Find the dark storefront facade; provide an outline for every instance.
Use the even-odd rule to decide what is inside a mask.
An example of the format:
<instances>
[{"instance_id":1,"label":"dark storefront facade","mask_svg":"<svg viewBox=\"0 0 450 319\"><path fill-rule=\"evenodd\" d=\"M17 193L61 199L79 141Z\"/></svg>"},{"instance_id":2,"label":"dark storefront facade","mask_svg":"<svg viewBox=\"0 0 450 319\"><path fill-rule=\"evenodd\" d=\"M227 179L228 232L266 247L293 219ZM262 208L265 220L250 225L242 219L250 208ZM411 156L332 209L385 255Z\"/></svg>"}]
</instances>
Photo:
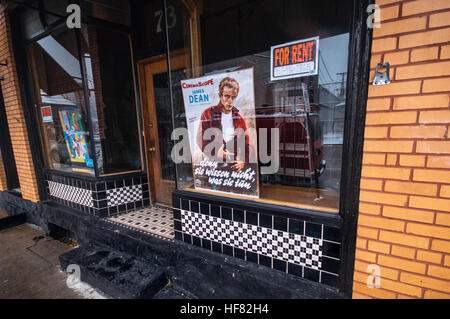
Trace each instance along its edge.
<instances>
[{"instance_id":1,"label":"dark storefront facade","mask_svg":"<svg viewBox=\"0 0 450 319\"><path fill-rule=\"evenodd\" d=\"M67 28L67 1L12 1L9 14L17 67L41 204L39 223L51 222L72 232L75 237L83 236L74 221L78 213L165 241L177 241L200 247L215 253L227 255L334 288L341 296L350 297L352 292L364 121L367 92L371 30L364 28L366 1L300 1L290 0L242 1L160 0L152 1L133 0L129 1L80 1L82 28ZM249 130L250 145L259 150L256 173L257 196L201 188L192 163L173 161L173 147L184 140L171 134L175 129L190 128L189 115L183 95L184 84L199 78L222 77L252 68L252 89L245 91L243 83L235 102L254 106L241 114ZM315 61L316 70L310 70L310 75L276 78L272 65L286 65L290 53L300 62L306 59ZM263 130L277 129L279 133L278 166L274 172L266 173L276 159L270 154L274 136L261 134ZM289 52L270 48L294 43ZM315 38L315 52L302 45ZM269 153L262 153L262 144L268 145ZM155 212L165 216L160 221L154 216Z\"/></svg>"}]
</instances>

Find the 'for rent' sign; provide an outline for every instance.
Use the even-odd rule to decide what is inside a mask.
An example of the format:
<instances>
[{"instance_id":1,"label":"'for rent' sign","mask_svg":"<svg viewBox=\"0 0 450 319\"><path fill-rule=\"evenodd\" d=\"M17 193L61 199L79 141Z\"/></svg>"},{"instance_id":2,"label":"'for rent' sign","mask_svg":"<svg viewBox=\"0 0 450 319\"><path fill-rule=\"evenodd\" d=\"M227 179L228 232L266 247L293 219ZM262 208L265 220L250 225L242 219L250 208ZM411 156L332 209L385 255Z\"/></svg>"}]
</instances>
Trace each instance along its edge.
<instances>
[{"instance_id":1,"label":"'for rent' sign","mask_svg":"<svg viewBox=\"0 0 450 319\"><path fill-rule=\"evenodd\" d=\"M292 42L272 47L271 50L271 81L280 80L307 76L318 75L319 37L309 39Z\"/></svg>"}]
</instances>

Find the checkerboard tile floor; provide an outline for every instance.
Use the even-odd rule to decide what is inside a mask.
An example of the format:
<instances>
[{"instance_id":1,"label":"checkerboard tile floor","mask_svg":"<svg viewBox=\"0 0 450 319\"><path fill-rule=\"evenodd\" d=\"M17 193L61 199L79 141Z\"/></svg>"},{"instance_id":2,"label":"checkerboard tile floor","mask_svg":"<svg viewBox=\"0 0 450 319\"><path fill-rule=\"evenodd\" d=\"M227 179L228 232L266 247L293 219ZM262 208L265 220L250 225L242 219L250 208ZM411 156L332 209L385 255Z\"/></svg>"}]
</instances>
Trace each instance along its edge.
<instances>
[{"instance_id":1,"label":"checkerboard tile floor","mask_svg":"<svg viewBox=\"0 0 450 319\"><path fill-rule=\"evenodd\" d=\"M138 210L113 217L107 218L108 221L131 229L136 230L165 239L173 240L175 235L174 228L173 214L171 210L160 206L154 206L152 207Z\"/></svg>"}]
</instances>

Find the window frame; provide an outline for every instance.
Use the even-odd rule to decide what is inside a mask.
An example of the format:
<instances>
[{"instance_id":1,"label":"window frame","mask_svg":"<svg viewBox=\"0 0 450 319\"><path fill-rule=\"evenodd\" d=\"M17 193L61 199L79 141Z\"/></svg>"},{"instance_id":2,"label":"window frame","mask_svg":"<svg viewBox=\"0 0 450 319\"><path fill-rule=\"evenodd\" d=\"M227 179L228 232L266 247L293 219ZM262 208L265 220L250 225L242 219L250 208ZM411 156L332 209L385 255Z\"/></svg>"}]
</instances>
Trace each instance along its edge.
<instances>
[{"instance_id":1,"label":"window frame","mask_svg":"<svg viewBox=\"0 0 450 319\"><path fill-rule=\"evenodd\" d=\"M89 134L89 152L95 156L94 165L94 175L87 174L76 172L63 171L51 168L46 164L44 147L41 135L41 129L38 122L39 112L34 108L29 112L25 112L31 117L27 120L29 131L29 136L33 136L33 143L35 150L33 153L39 154L36 159L35 166L39 176L40 193L40 198L47 198L45 187L45 174L52 173L74 177L81 177L85 179L93 179L119 177L124 175L145 172L147 168L144 158L144 146L142 132L142 125L139 90L137 76L132 33L130 27L106 21L96 18L88 16L82 16L82 26L95 26L122 33L129 38L130 61L135 99L137 129L139 138L139 147L141 166L141 170L123 171L107 174L99 174L95 149L93 141L93 133L91 117L91 107L87 82L87 75L82 61L81 38L81 29L74 29L76 39L78 48L77 57L80 63L80 69L82 77L82 86L86 109L86 123ZM18 8L10 12L12 29L19 31L13 34L14 47L16 56L20 56L18 66L20 65L22 70L19 74L22 96L24 100L24 104L35 105L34 88L34 80L32 75L28 73L29 67L29 62L25 53L28 46L60 29L67 28L65 18L61 18L48 26L43 28L41 32L34 34L32 38L28 39L24 39L21 32L20 19L23 9L19 6Z\"/></svg>"}]
</instances>

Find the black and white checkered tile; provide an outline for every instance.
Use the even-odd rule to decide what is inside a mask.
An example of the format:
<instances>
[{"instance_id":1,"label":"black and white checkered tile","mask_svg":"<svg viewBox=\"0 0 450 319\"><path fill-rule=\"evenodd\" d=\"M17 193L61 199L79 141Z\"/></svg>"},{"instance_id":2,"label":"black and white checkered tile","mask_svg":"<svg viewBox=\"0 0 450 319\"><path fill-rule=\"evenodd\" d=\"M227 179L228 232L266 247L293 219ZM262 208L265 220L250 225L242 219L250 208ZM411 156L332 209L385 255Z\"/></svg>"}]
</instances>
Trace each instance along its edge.
<instances>
[{"instance_id":1,"label":"black and white checkered tile","mask_svg":"<svg viewBox=\"0 0 450 319\"><path fill-rule=\"evenodd\" d=\"M106 191L107 195L107 206L116 206L134 202L142 200L143 196L142 185L132 185L134 186L124 187L120 188L110 189Z\"/></svg>"},{"instance_id":2,"label":"black and white checkered tile","mask_svg":"<svg viewBox=\"0 0 450 319\"><path fill-rule=\"evenodd\" d=\"M126 228L152 235L162 239L166 239L173 240L175 236L173 214L171 210L166 208L154 206L151 207L108 218L107 221L119 225L126 227Z\"/></svg>"},{"instance_id":3,"label":"black and white checkered tile","mask_svg":"<svg viewBox=\"0 0 450 319\"><path fill-rule=\"evenodd\" d=\"M317 238L309 237L263 227L242 223L189 211L182 211L182 230L184 233L249 251L302 266L317 270L321 270L322 264L323 240Z\"/></svg>"},{"instance_id":4,"label":"black and white checkered tile","mask_svg":"<svg viewBox=\"0 0 450 319\"><path fill-rule=\"evenodd\" d=\"M63 200L85 206L93 208L94 206L93 195L92 191L80 188L51 181L47 181L49 189L49 195L53 197L58 199Z\"/></svg>"}]
</instances>

